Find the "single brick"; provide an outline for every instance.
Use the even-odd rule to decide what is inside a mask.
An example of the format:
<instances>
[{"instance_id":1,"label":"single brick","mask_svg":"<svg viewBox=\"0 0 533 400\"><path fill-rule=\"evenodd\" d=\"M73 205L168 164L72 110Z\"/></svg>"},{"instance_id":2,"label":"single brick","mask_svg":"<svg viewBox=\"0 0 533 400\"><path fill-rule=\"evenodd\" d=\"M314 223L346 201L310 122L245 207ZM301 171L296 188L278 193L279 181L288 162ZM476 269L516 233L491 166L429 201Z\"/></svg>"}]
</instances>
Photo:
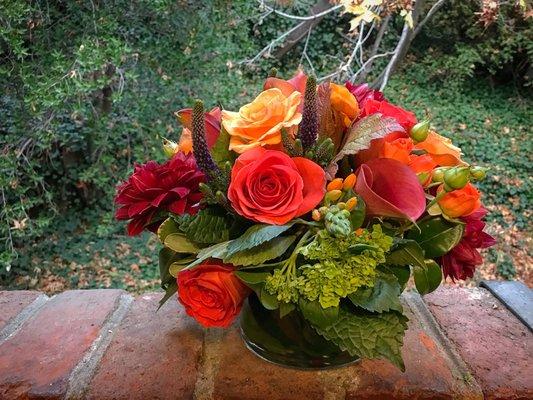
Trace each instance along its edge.
<instances>
[{"instance_id":1,"label":"single brick","mask_svg":"<svg viewBox=\"0 0 533 400\"><path fill-rule=\"evenodd\" d=\"M27 320L18 332L0 345L0 399L55 399L62 398L66 392L70 374L84 355L98 335L101 327L110 313L116 308L119 298L123 291L117 290L93 290L89 291L78 290L65 292L49 300L36 315Z\"/></svg>"},{"instance_id":2,"label":"single brick","mask_svg":"<svg viewBox=\"0 0 533 400\"><path fill-rule=\"evenodd\" d=\"M265 361L252 354L245 346L240 334L238 324L222 332L221 342L217 344L217 350L219 354L218 367L213 378L214 382L213 399L267 400L296 400L300 399L311 400L324 398L324 392L320 375L312 371L302 371L281 367Z\"/></svg>"},{"instance_id":3,"label":"single brick","mask_svg":"<svg viewBox=\"0 0 533 400\"><path fill-rule=\"evenodd\" d=\"M481 399L482 395L479 387L470 378L467 371L455 361L432 324L432 319L417 293L412 293L405 296L408 300L404 308L409 321L402 351L406 369L403 373L390 363L384 360L364 360L359 364L349 367L350 371L343 372L346 388L346 399L430 399L434 400L447 399ZM414 313L411 307L415 307L422 304L421 313Z\"/></svg>"},{"instance_id":4,"label":"single brick","mask_svg":"<svg viewBox=\"0 0 533 400\"><path fill-rule=\"evenodd\" d=\"M41 295L41 292L31 291L0 291L0 330L2 330L11 319L15 317L25 308Z\"/></svg>"},{"instance_id":5,"label":"single brick","mask_svg":"<svg viewBox=\"0 0 533 400\"><path fill-rule=\"evenodd\" d=\"M457 287L444 287L424 298L433 314L466 363L470 366L471 371L482 388L486 399L533 399L533 334L495 298L487 290L479 288L469 289Z\"/></svg>"},{"instance_id":6,"label":"single brick","mask_svg":"<svg viewBox=\"0 0 533 400\"><path fill-rule=\"evenodd\" d=\"M156 312L162 293L143 294L137 298L117 330L92 381L87 395L87 399L192 399L197 377L197 368L202 352L203 331L196 322L187 316L175 298L170 299L160 310Z\"/></svg>"}]
</instances>

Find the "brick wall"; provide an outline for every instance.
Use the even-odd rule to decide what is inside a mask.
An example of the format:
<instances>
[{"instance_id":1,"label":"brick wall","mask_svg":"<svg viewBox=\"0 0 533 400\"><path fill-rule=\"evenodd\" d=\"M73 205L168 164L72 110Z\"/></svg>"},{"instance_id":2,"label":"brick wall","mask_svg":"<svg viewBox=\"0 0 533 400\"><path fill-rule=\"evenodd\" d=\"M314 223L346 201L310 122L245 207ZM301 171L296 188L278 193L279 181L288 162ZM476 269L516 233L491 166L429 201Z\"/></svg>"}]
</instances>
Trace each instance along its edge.
<instances>
[{"instance_id":1,"label":"brick wall","mask_svg":"<svg viewBox=\"0 0 533 400\"><path fill-rule=\"evenodd\" d=\"M146 294L135 298L120 290L69 291L50 298L38 292L20 291L0 291L0 399L272 399L483 399L533 399L533 334L486 290L445 287L422 299L415 293L405 293L404 300L410 321L403 350L407 372L402 373L386 361L366 360L348 367L317 372L301 371L279 367L258 359L244 347L236 326L226 330L203 330L188 317L176 301L170 301L155 313L161 293Z\"/></svg>"}]
</instances>

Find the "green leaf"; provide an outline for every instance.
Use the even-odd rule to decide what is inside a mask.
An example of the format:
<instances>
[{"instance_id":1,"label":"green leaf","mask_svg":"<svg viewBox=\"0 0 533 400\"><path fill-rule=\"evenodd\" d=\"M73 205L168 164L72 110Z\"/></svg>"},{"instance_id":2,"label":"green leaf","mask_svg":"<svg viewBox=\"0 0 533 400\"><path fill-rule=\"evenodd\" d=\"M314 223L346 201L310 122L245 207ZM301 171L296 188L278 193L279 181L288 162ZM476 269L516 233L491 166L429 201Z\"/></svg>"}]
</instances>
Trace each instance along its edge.
<instances>
[{"instance_id":1,"label":"green leaf","mask_svg":"<svg viewBox=\"0 0 533 400\"><path fill-rule=\"evenodd\" d=\"M352 230L355 230L359 228L363 225L366 215L366 205L363 199L359 196L357 196L358 201L356 207L350 211L350 219Z\"/></svg>"},{"instance_id":2,"label":"green leaf","mask_svg":"<svg viewBox=\"0 0 533 400\"><path fill-rule=\"evenodd\" d=\"M270 240L280 235L289 229L295 224L292 222L284 225L276 225L258 224L251 227L240 237L232 241L228 247L226 256L229 257L238 252L252 248Z\"/></svg>"},{"instance_id":3,"label":"green leaf","mask_svg":"<svg viewBox=\"0 0 533 400\"><path fill-rule=\"evenodd\" d=\"M229 150L230 136L226 130L222 127L218 138L216 142L210 152L215 162L222 168L225 162L229 161L232 162L235 160L235 153Z\"/></svg>"},{"instance_id":4,"label":"green leaf","mask_svg":"<svg viewBox=\"0 0 533 400\"><path fill-rule=\"evenodd\" d=\"M160 250L159 255L159 265L161 284L162 289L166 289L171 282L175 281L175 278L169 273L169 268L172 263L176 261L180 258L179 254L168 248L165 247Z\"/></svg>"},{"instance_id":5,"label":"green leaf","mask_svg":"<svg viewBox=\"0 0 533 400\"><path fill-rule=\"evenodd\" d=\"M279 307L280 317L281 318L283 318L293 311L296 307L293 303L288 303L282 302Z\"/></svg>"},{"instance_id":6,"label":"green leaf","mask_svg":"<svg viewBox=\"0 0 533 400\"><path fill-rule=\"evenodd\" d=\"M179 228L174 219L169 217L160 225L157 231L158 238L159 238L162 243L164 243L166 237L171 234L179 232Z\"/></svg>"},{"instance_id":7,"label":"green leaf","mask_svg":"<svg viewBox=\"0 0 533 400\"><path fill-rule=\"evenodd\" d=\"M214 207L210 207L202 210L193 216L179 216L175 217L178 223L180 228L185 234L189 240L199 243L208 244L213 244L223 242L229 240L229 232L234 219L225 213L227 212Z\"/></svg>"},{"instance_id":8,"label":"green leaf","mask_svg":"<svg viewBox=\"0 0 533 400\"><path fill-rule=\"evenodd\" d=\"M184 269L188 269L192 268L197 265L209 258L215 258L222 259L225 257L228 244L232 241L227 241L225 242L219 243L209 247L202 249L198 252L196 260L185 267Z\"/></svg>"},{"instance_id":9,"label":"green leaf","mask_svg":"<svg viewBox=\"0 0 533 400\"><path fill-rule=\"evenodd\" d=\"M425 261L424 252L418 243L414 241L410 240L401 240L395 247L395 249L386 256L386 260L387 264L403 266L406 265L414 265L419 266L423 268L425 267Z\"/></svg>"},{"instance_id":10,"label":"green leaf","mask_svg":"<svg viewBox=\"0 0 533 400\"><path fill-rule=\"evenodd\" d=\"M252 285L261 283L265 282L268 276L270 276L270 273L266 272L251 272L239 271L235 271L235 275L245 283L248 284Z\"/></svg>"},{"instance_id":11,"label":"green leaf","mask_svg":"<svg viewBox=\"0 0 533 400\"><path fill-rule=\"evenodd\" d=\"M165 237L164 241L164 245L169 248L178 253L184 253L193 254L197 253L200 249L182 233L171 233Z\"/></svg>"},{"instance_id":12,"label":"green leaf","mask_svg":"<svg viewBox=\"0 0 533 400\"><path fill-rule=\"evenodd\" d=\"M413 268L413 272L415 284L418 292L422 295L429 293L435 290L440 284L442 280L442 271L439 265L435 261L431 260L426 260L424 267L414 266Z\"/></svg>"},{"instance_id":13,"label":"green leaf","mask_svg":"<svg viewBox=\"0 0 533 400\"><path fill-rule=\"evenodd\" d=\"M339 315L339 307L333 307L323 308L317 300L313 301L308 300L300 297L298 304L304 318L308 320L313 326L320 328L325 328L330 325L334 323L337 319Z\"/></svg>"},{"instance_id":14,"label":"green leaf","mask_svg":"<svg viewBox=\"0 0 533 400\"><path fill-rule=\"evenodd\" d=\"M328 173L334 177L338 168L337 162L344 158L347 155L352 155L356 154L360 151L369 148L371 141L375 139L382 138L392 132L403 132L404 130L393 117L384 117L380 114L373 114L357 121L351 126L346 134L343 146L339 152L333 159L327 169Z\"/></svg>"},{"instance_id":15,"label":"green leaf","mask_svg":"<svg viewBox=\"0 0 533 400\"><path fill-rule=\"evenodd\" d=\"M277 237L267 242L261 244L252 248L240 251L228 257L224 257L224 262L233 264L236 266L242 266L244 267L252 265L259 265L269 260L274 259L283 255L296 239L295 234L290 236L282 237Z\"/></svg>"},{"instance_id":16,"label":"green leaf","mask_svg":"<svg viewBox=\"0 0 533 400\"><path fill-rule=\"evenodd\" d=\"M394 275L398 282L401 287L402 293L411 275L411 270L409 266L397 266L391 265L383 266L379 266L379 268L386 273L390 273Z\"/></svg>"},{"instance_id":17,"label":"green leaf","mask_svg":"<svg viewBox=\"0 0 533 400\"><path fill-rule=\"evenodd\" d=\"M420 231L415 228L409 231L406 238L416 241L425 252L425 258L434 258L442 256L447 253L458 244L462 237L464 232L464 225L451 223L441 217L431 218L422 221L418 224Z\"/></svg>"},{"instance_id":18,"label":"green leaf","mask_svg":"<svg viewBox=\"0 0 533 400\"><path fill-rule=\"evenodd\" d=\"M364 244L360 243L361 244L356 244L349 247L348 250L352 255L358 255L362 253L363 251L368 250L379 250L379 247L375 245Z\"/></svg>"},{"instance_id":19,"label":"green leaf","mask_svg":"<svg viewBox=\"0 0 533 400\"><path fill-rule=\"evenodd\" d=\"M354 305L361 307L369 311L376 312L390 311L391 310L402 311L402 306L399 299L401 292L400 284L394 275L380 274L377 278L373 287L368 287L360 288L355 292L348 296Z\"/></svg>"},{"instance_id":20,"label":"green leaf","mask_svg":"<svg viewBox=\"0 0 533 400\"><path fill-rule=\"evenodd\" d=\"M263 306L268 310L274 310L278 308L279 306L279 302L276 295L272 295L266 290L264 286L263 286L260 291L259 298Z\"/></svg>"},{"instance_id":21,"label":"green leaf","mask_svg":"<svg viewBox=\"0 0 533 400\"><path fill-rule=\"evenodd\" d=\"M175 294L177 293L177 289L178 289L176 280L174 280L167 286L165 294L159 302L158 311L163 305L163 304Z\"/></svg>"},{"instance_id":22,"label":"green leaf","mask_svg":"<svg viewBox=\"0 0 533 400\"><path fill-rule=\"evenodd\" d=\"M401 348L403 341L404 333L407 328L407 323L408 319L402 314L395 312L386 312L375 314L362 311L358 313L353 313L341 308L337 320L331 325L325 328L316 327L317 332L325 338L337 345L340 349L348 352L352 355L370 359L377 358L385 358L389 360L404 372L405 368L401 355Z\"/></svg>"}]
</instances>

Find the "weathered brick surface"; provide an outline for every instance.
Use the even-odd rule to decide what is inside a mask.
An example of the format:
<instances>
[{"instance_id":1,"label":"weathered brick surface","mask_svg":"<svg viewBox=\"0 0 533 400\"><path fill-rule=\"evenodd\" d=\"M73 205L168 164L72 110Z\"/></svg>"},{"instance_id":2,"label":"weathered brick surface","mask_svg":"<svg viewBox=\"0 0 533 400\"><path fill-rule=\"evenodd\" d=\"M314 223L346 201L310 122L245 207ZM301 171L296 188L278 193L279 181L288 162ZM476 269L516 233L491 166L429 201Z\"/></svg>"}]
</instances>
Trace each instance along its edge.
<instances>
[{"instance_id":1,"label":"weathered brick surface","mask_svg":"<svg viewBox=\"0 0 533 400\"><path fill-rule=\"evenodd\" d=\"M54 399L68 397L78 399L237 399L241 400L278 399L481 399L484 393L487 399L533 399L532 333L484 289L443 288L422 300L415 294L404 295L406 311L410 319L403 349L406 371L402 372L388 362L381 360L366 360L347 367L315 372L278 367L260 359L245 348L237 324L227 330L217 329L203 330L189 317L175 300L168 301L160 311L155 312L161 293L140 295L131 305L131 298L116 290L76 291L66 292L49 300L39 309L32 303L39 294L27 292L0 293L0 313L11 335L0 336L0 399ZM15 319L21 321L18 329L10 330ZM432 311L442 329L427 310Z\"/></svg>"},{"instance_id":2,"label":"weathered brick surface","mask_svg":"<svg viewBox=\"0 0 533 400\"><path fill-rule=\"evenodd\" d=\"M41 292L31 291L0 291L0 330L2 330L8 322L41 295Z\"/></svg>"},{"instance_id":3,"label":"weathered brick surface","mask_svg":"<svg viewBox=\"0 0 533 400\"><path fill-rule=\"evenodd\" d=\"M251 354L243 344L236 326L225 333L219 346L219 368L214 380L214 399L319 399L326 398L371 399L481 399L481 389L473 383L469 383L469 376L454 364L440 342L434 335L430 327L426 326L406 306L406 311L410 321L404 344L403 352L406 368L404 373L387 361L379 360L366 360L350 366L317 373L280 367L266 362Z\"/></svg>"},{"instance_id":4,"label":"weathered brick surface","mask_svg":"<svg viewBox=\"0 0 533 400\"><path fill-rule=\"evenodd\" d=\"M218 348L219 357L218 372L215 372L213 398L228 400L232 399L260 400L267 399L271 400L302 399L311 400L324 398L324 391L320 375L315 372L303 371L280 367L262 360L250 352L245 346L240 336L239 327L235 325L229 329L223 332Z\"/></svg>"},{"instance_id":5,"label":"weathered brick surface","mask_svg":"<svg viewBox=\"0 0 533 400\"><path fill-rule=\"evenodd\" d=\"M156 313L162 293L153 293L139 296L123 320L104 356L87 393L87 399L192 399L197 377L197 366L202 353L203 332L193 320L186 316L184 311L175 299L171 299Z\"/></svg>"},{"instance_id":6,"label":"weathered brick surface","mask_svg":"<svg viewBox=\"0 0 533 400\"><path fill-rule=\"evenodd\" d=\"M436 400L447 399L478 399L482 397L480 388L469 379L468 372L461 369L461 365L456 365L450 356L447 349L425 319L416 317L407 304L404 309L410 321L404 340L404 345L402 351L406 369L403 373L389 362L382 360L364 360L358 365L350 367L352 375L358 377L347 386L346 399L432 399ZM415 301L421 301L419 295L412 295L410 305Z\"/></svg>"},{"instance_id":7,"label":"weathered brick surface","mask_svg":"<svg viewBox=\"0 0 533 400\"><path fill-rule=\"evenodd\" d=\"M483 389L486 399L533 399L533 335L526 327L486 290L481 288L465 289L454 287L444 287L425 297L426 302L448 337L456 346L463 359L470 367L471 371Z\"/></svg>"},{"instance_id":8,"label":"weathered brick surface","mask_svg":"<svg viewBox=\"0 0 533 400\"><path fill-rule=\"evenodd\" d=\"M51 399L62 398L66 392L70 374L96 338L102 325L108 316L115 308L119 297L123 292L119 290L105 290L81 291L65 292L48 301L37 314L25 322L19 332L0 344L0 399Z\"/></svg>"}]
</instances>

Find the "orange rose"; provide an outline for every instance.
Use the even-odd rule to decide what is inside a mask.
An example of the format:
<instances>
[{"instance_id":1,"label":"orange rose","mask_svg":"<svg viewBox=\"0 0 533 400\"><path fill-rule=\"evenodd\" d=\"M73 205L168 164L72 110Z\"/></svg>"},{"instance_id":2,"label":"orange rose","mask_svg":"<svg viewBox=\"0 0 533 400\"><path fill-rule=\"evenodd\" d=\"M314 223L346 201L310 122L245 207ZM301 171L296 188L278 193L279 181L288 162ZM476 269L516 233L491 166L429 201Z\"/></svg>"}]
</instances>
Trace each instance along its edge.
<instances>
[{"instance_id":1,"label":"orange rose","mask_svg":"<svg viewBox=\"0 0 533 400\"><path fill-rule=\"evenodd\" d=\"M431 183L432 173L433 169L438 165L436 163L430 155L426 154L422 155L409 155L409 162L408 166L417 174L422 185L425 186Z\"/></svg>"},{"instance_id":2,"label":"orange rose","mask_svg":"<svg viewBox=\"0 0 533 400\"><path fill-rule=\"evenodd\" d=\"M251 291L234 273L234 267L230 264L224 264L219 260L211 259L193 268L180 271L177 278L178 288L178 299L184 306L187 313L205 327L229 327L239 313L244 301Z\"/></svg>"},{"instance_id":3,"label":"orange rose","mask_svg":"<svg viewBox=\"0 0 533 400\"><path fill-rule=\"evenodd\" d=\"M481 205L479 192L472 184L468 183L464 188L452 191L443 196L438 202L439 205L443 213L452 218L466 216L476 211ZM444 189L442 185L438 190L438 194Z\"/></svg>"},{"instance_id":4,"label":"orange rose","mask_svg":"<svg viewBox=\"0 0 533 400\"><path fill-rule=\"evenodd\" d=\"M360 112L359 106L355 97L345 86L338 85L330 82L330 91L331 89L330 99L332 108L343 116L343 121L345 126L347 127L351 125L352 121L356 119Z\"/></svg>"},{"instance_id":5,"label":"orange rose","mask_svg":"<svg viewBox=\"0 0 533 400\"><path fill-rule=\"evenodd\" d=\"M431 130L426 140L415 145L415 149L420 150L425 150L439 166L454 166L462 164L460 157L461 155L461 149L453 145L450 139L444 137Z\"/></svg>"},{"instance_id":6,"label":"orange rose","mask_svg":"<svg viewBox=\"0 0 533 400\"><path fill-rule=\"evenodd\" d=\"M390 142L386 140L383 142L383 146L380 153L380 158L389 158L397 160L407 165L410 161L410 154L413 148L413 141L409 138L399 138Z\"/></svg>"},{"instance_id":7,"label":"orange rose","mask_svg":"<svg viewBox=\"0 0 533 400\"><path fill-rule=\"evenodd\" d=\"M240 108L239 112L222 111L222 124L231 137L229 149L241 153L258 146L273 146L281 144L281 129L284 128L290 129L296 127L300 123L302 116L298 109L301 99L301 94L296 91L286 97L280 89L273 88L264 91L251 103Z\"/></svg>"},{"instance_id":8,"label":"orange rose","mask_svg":"<svg viewBox=\"0 0 533 400\"><path fill-rule=\"evenodd\" d=\"M253 221L276 225L281 225L310 211L319 204L325 193L326 180L324 170L317 164L306 158L300 157L291 158L283 152L274 150L266 150L260 147L247 151L238 157L231 172L231 180L228 192L228 197L233 207L238 214Z\"/></svg>"}]
</instances>

